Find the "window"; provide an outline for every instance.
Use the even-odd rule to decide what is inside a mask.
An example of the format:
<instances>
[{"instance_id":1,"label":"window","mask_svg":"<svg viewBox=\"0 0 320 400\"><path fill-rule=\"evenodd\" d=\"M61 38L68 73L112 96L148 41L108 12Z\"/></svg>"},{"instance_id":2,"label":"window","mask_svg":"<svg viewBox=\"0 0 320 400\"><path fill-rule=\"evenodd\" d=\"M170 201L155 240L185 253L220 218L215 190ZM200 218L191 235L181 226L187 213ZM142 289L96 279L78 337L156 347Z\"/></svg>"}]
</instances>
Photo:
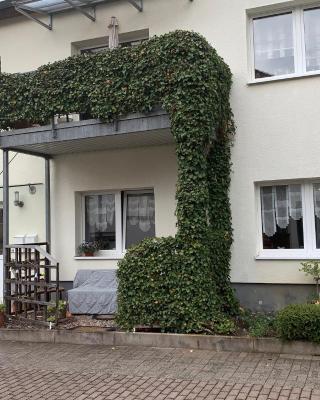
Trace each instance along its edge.
<instances>
[{"instance_id":1,"label":"window","mask_svg":"<svg viewBox=\"0 0 320 400\"><path fill-rule=\"evenodd\" d=\"M125 248L128 248L138 243L147 237L155 237L155 217L154 194L151 192L127 192L125 196L124 218L125 224L124 236L125 240Z\"/></svg>"},{"instance_id":2,"label":"window","mask_svg":"<svg viewBox=\"0 0 320 400\"><path fill-rule=\"evenodd\" d=\"M264 80L277 79L283 77L306 75L312 73L320 71L320 7L312 8L304 8L300 7L279 13L251 18L252 66L252 78L259 81Z\"/></svg>"},{"instance_id":3,"label":"window","mask_svg":"<svg viewBox=\"0 0 320 400\"><path fill-rule=\"evenodd\" d=\"M116 221L115 198L115 194L103 194L101 195L89 195L85 196L85 240L88 242L92 242L96 241L99 242L101 250L116 250Z\"/></svg>"},{"instance_id":4,"label":"window","mask_svg":"<svg viewBox=\"0 0 320 400\"><path fill-rule=\"evenodd\" d=\"M312 258L320 256L320 182L303 182L299 183L294 183L271 185L264 185L259 187L260 203L261 229L259 241L260 246L259 256L270 258Z\"/></svg>"},{"instance_id":5,"label":"window","mask_svg":"<svg viewBox=\"0 0 320 400\"><path fill-rule=\"evenodd\" d=\"M83 240L90 242L94 241L99 242L100 247L99 256L120 256L124 250L148 237L155 237L155 207L154 192L151 190L144 190L138 191L133 191L96 193L83 194Z\"/></svg>"},{"instance_id":6,"label":"window","mask_svg":"<svg viewBox=\"0 0 320 400\"><path fill-rule=\"evenodd\" d=\"M108 51L109 47L108 45L103 45L101 46L84 48L80 50L80 53L83 54L91 54L102 53ZM133 47L138 45L147 40L148 39L143 39L139 40L136 40L120 42L119 45L120 48L129 47Z\"/></svg>"}]
</instances>

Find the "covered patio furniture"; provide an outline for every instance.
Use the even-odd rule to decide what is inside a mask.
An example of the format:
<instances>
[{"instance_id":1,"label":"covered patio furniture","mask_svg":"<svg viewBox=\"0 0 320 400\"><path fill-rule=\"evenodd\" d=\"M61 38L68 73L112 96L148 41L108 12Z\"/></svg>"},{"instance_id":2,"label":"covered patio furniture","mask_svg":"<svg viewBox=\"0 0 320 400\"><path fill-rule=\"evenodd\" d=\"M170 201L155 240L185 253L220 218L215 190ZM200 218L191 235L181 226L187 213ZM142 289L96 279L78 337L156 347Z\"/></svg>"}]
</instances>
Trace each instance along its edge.
<instances>
[{"instance_id":1,"label":"covered patio furniture","mask_svg":"<svg viewBox=\"0 0 320 400\"><path fill-rule=\"evenodd\" d=\"M117 285L116 270L79 270L76 274L73 286L74 288L68 291L68 295L69 311L73 314L114 314L117 310Z\"/></svg>"}]
</instances>

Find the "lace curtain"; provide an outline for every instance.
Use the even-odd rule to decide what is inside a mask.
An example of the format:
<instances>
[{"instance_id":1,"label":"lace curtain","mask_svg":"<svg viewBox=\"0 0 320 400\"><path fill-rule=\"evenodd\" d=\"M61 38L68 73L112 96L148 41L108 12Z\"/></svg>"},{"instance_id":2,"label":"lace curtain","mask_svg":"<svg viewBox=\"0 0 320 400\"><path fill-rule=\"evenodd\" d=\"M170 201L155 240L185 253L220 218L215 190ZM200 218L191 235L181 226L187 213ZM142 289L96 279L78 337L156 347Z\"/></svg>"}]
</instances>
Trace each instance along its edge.
<instances>
[{"instance_id":1,"label":"lace curtain","mask_svg":"<svg viewBox=\"0 0 320 400\"><path fill-rule=\"evenodd\" d=\"M93 196L87 196L86 201L87 221L90 227L93 228L97 232L106 232L110 227L114 225L115 215L115 199L114 195L95 195Z\"/></svg>"},{"instance_id":2,"label":"lace curtain","mask_svg":"<svg viewBox=\"0 0 320 400\"><path fill-rule=\"evenodd\" d=\"M277 232L277 226L283 229L287 228L289 224L290 219L299 220L303 217L302 203L301 185L293 184L294 185L261 187L262 222L263 233L270 237L271 237ZM320 195L319 197L319 208L320 206ZM320 214L320 207L319 209L319 216Z\"/></svg>"},{"instance_id":3,"label":"lace curtain","mask_svg":"<svg viewBox=\"0 0 320 400\"><path fill-rule=\"evenodd\" d=\"M139 195L128 195L127 200L127 222L132 226L138 226L142 232L148 232L155 223L155 211L154 196L150 194L143 194Z\"/></svg>"}]
</instances>

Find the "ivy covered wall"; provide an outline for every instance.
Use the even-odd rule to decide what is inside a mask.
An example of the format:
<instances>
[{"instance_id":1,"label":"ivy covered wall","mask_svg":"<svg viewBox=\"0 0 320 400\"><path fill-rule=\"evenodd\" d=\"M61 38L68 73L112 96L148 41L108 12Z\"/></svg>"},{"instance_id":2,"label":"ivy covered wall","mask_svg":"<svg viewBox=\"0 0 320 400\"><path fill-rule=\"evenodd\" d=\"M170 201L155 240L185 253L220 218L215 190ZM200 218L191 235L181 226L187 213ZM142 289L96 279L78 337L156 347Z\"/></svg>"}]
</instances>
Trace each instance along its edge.
<instances>
[{"instance_id":1,"label":"ivy covered wall","mask_svg":"<svg viewBox=\"0 0 320 400\"><path fill-rule=\"evenodd\" d=\"M152 39L134 48L117 49L103 54L77 56L43 66L34 72L25 74L0 74L0 128L5 129L22 124L47 123L54 114L84 113L109 121L127 113L148 111L160 104L170 115L172 133L175 139L178 166L177 199L177 220L178 228L176 237L148 240L129 250L119 265L118 320L123 327L130 328L138 324L156 324L165 329L185 331L198 330L207 325L220 314L236 312L237 305L230 287L230 248L232 241L231 214L228 194L230 181L230 148L234 131L233 120L229 102L232 77L229 68L204 38L192 32L177 31Z\"/></svg>"}]
</instances>

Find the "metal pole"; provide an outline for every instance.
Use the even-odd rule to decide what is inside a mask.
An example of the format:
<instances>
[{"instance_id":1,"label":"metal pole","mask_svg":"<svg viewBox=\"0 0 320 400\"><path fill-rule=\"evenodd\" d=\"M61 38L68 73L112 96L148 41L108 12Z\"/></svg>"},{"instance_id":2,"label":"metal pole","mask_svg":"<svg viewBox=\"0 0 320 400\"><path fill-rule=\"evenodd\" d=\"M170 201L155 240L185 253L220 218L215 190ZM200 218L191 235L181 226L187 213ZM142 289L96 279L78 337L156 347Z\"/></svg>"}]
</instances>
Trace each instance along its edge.
<instances>
[{"instance_id":1,"label":"metal pole","mask_svg":"<svg viewBox=\"0 0 320 400\"><path fill-rule=\"evenodd\" d=\"M10 311L8 303L5 299L5 297L8 293L7 292L6 276L7 278L6 269L6 265L8 261L8 251L10 250L5 247L9 244L9 151L3 149L3 292L4 302L6 309L5 311L7 315Z\"/></svg>"},{"instance_id":2,"label":"metal pole","mask_svg":"<svg viewBox=\"0 0 320 400\"><path fill-rule=\"evenodd\" d=\"M46 158L45 161L45 209L46 237L46 242L48 243L47 248L47 252L50 253L51 249L51 204L50 191L51 193L50 184L50 159Z\"/></svg>"}]
</instances>

